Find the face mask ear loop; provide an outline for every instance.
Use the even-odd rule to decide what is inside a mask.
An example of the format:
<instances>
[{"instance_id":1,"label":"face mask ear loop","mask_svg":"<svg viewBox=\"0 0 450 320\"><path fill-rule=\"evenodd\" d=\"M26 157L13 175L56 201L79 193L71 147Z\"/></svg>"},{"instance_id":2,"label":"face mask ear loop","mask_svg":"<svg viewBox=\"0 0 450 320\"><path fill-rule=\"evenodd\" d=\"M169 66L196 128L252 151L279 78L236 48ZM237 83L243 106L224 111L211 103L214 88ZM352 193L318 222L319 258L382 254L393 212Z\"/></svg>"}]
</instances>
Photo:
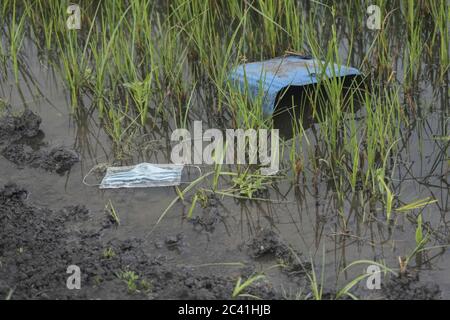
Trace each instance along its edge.
<instances>
[{"instance_id":1,"label":"face mask ear loop","mask_svg":"<svg viewBox=\"0 0 450 320\"><path fill-rule=\"evenodd\" d=\"M90 187L98 186L102 185L100 183L98 184L90 184L86 182L86 178L96 169L101 166L100 164L98 165L96 165L92 167L84 177L82 181L83 184Z\"/></svg>"},{"instance_id":2,"label":"face mask ear loop","mask_svg":"<svg viewBox=\"0 0 450 320\"><path fill-rule=\"evenodd\" d=\"M199 172L199 177L203 176L202 175L202 171L200 167L201 166L195 165L184 165L187 167L191 167L196 168ZM194 181L184 181L180 182L180 184L189 184L193 182Z\"/></svg>"}]
</instances>

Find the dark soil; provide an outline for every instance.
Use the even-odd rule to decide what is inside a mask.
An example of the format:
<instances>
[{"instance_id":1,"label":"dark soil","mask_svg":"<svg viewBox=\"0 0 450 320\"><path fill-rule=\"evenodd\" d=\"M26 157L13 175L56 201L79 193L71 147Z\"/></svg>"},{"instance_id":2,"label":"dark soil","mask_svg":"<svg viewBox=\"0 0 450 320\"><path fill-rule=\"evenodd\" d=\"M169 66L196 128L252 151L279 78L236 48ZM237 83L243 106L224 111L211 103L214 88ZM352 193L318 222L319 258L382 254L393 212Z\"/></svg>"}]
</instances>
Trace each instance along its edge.
<instances>
[{"instance_id":1,"label":"dark soil","mask_svg":"<svg viewBox=\"0 0 450 320\"><path fill-rule=\"evenodd\" d=\"M170 257L161 254L160 248L146 244L143 239L133 238L122 240L105 240L105 233L113 230L114 224L101 221L95 222L87 208L79 205L65 207L59 210L38 207L28 201L28 191L14 184L9 184L0 189L0 298L23 299L220 299L230 299L237 278L223 275L223 273L207 274L189 267L177 265ZM255 259L275 259L284 265L288 276L297 282L310 267L309 263L302 262L300 254L292 250L274 230L262 229L247 245L248 254ZM409 274L398 278L392 278L384 284L379 292L384 299L438 299L441 293L438 286L421 282L418 275ZM283 296L266 281L257 281L245 292L266 299L279 299ZM70 290L65 286L68 277L67 268L71 265L77 265L81 271L81 290ZM181 250L185 245L185 237L181 234L165 237L164 244L170 250ZM246 279L254 274L254 268L248 267L239 271L239 275ZM325 295L324 298L334 299L335 294ZM150 252L146 252L143 248L150 248ZM109 219L106 214L104 220Z\"/></svg>"},{"instance_id":2,"label":"dark soil","mask_svg":"<svg viewBox=\"0 0 450 320\"><path fill-rule=\"evenodd\" d=\"M399 277L395 277L390 279L386 284L387 285L382 285L382 290L384 295L386 299L393 300L391 299L400 300L431 300L440 299L441 293L439 286L436 284L429 283L425 283L421 282L418 273L410 273Z\"/></svg>"},{"instance_id":3,"label":"dark soil","mask_svg":"<svg viewBox=\"0 0 450 320\"><path fill-rule=\"evenodd\" d=\"M8 114L0 119L0 153L8 160L20 166L28 165L28 166L41 168L45 170L62 174L70 169L73 165L79 161L79 155L74 151L61 146L42 148L36 149L32 147L32 140L42 134L39 128L41 123L41 118L28 109L19 116Z\"/></svg>"},{"instance_id":4,"label":"dark soil","mask_svg":"<svg viewBox=\"0 0 450 320\"><path fill-rule=\"evenodd\" d=\"M79 157L77 153L69 149L60 146L51 148L50 150L34 150L29 146L25 144L16 143L12 143L2 151L2 154L5 158L14 163L21 166L26 165L33 167L38 167L48 171L55 172L62 175L64 172L69 171L72 166L79 161Z\"/></svg>"},{"instance_id":5,"label":"dark soil","mask_svg":"<svg viewBox=\"0 0 450 320\"><path fill-rule=\"evenodd\" d=\"M0 118L0 143L3 141L16 141L22 138L30 138L34 137L38 135L40 131L40 126L42 119L37 115L28 109L27 109L19 116L15 116L9 113L4 116Z\"/></svg>"},{"instance_id":6,"label":"dark soil","mask_svg":"<svg viewBox=\"0 0 450 320\"><path fill-rule=\"evenodd\" d=\"M202 211L200 215L196 215L192 217L189 221L194 225L195 230L200 232L213 233L217 225L223 218L219 209L219 202L217 198L213 193L207 197L206 202Z\"/></svg>"},{"instance_id":7,"label":"dark soil","mask_svg":"<svg viewBox=\"0 0 450 320\"><path fill-rule=\"evenodd\" d=\"M230 299L236 279L232 277L200 274L191 269L174 265L168 257L159 255L150 255L144 252L141 239L132 238L122 241L117 240L103 241L104 226L93 223L88 209L83 206L69 206L57 211L38 207L27 201L28 191L13 184L9 184L0 190L0 296L15 299L66 299L70 298L105 299L113 298L172 299ZM246 292L266 299L281 298L267 282L262 281L251 286ZM69 290L66 286L68 265L78 265L81 271L81 290ZM167 243L180 242L181 236L173 239L167 239Z\"/></svg>"},{"instance_id":8,"label":"dark soil","mask_svg":"<svg viewBox=\"0 0 450 320\"><path fill-rule=\"evenodd\" d=\"M277 259L281 264L285 266L285 270L291 275L304 275L311 267L310 263L306 263L302 261L302 255L293 249L281 238L279 234L272 230L268 229L264 229L259 231L255 237L248 243L249 254L255 259L266 257Z\"/></svg>"},{"instance_id":9,"label":"dark soil","mask_svg":"<svg viewBox=\"0 0 450 320\"><path fill-rule=\"evenodd\" d=\"M184 235L181 233L180 233L175 236L167 236L165 240L166 247L170 250L174 250L179 251L181 252L186 244L184 240Z\"/></svg>"}]
</instances>

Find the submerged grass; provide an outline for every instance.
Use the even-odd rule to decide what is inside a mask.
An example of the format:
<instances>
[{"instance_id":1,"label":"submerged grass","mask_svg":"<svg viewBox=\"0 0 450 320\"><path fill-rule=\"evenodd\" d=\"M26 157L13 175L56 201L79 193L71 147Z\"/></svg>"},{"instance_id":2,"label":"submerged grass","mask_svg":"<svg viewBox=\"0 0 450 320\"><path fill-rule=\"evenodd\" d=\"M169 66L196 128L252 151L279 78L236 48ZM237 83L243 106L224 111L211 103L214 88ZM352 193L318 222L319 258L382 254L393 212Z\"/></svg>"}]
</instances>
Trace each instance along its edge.
<instances>
[{"instance_id":1,"label":"submerged grass","mask_svg":"<svg viewBox=\"0 0 450 320\"><path fill-rule=\"evenodd\" d=\"M26 1L4 0L0 12L8 32L0 43L0 54L10 60L14 76L18 82L20 57L24 36L34 37L39 48L53 54L47 56L59 69L67 85L74 110L83 107L83 96L89 96L113 141L118 145L125 144L124 137L147 133L156 127L169 126L188 128L190 119L211 116L224 119L213 125L249 129L268 128L272 126L271 119L264 116L261 107L263 96L251 101L249 93L236 90L227 81L228 71L239 63L267 58L290 52L308 53L324 61L323 70L331 63L359 66L366 74L366 86L343 97L344 83L341 78L321 79L317 90L309 95L314 120L319 123L313 136L301 125L294 125L294 139L289 140L291 169L296 173L299 158L313 158L312 165L320 158L322 171L332 178L336 190L347 190L347 185L354 194L361 187L374 193L385 193L387 189L379 190L380 175L387 177L392 168L385 165L398 151L394 143L399 139L401 127L408 127L417 110L410 93L418 82L422 67L420 61L429 60L437 53L440 81L445 81L449 71L449 4L444 1L419 2L408 0L390 2L376 1L383 13L381 29L376 31L364 30L364 25L357 24L364 18L365 2L338 4L330 1L302 3L292 0L280 1L193 1L175 0L168 3L146 0L91 4L81 1L83 28L79 30L65 30L67 3L58 1ZM399 40L388 35L403 28L405 45L393 42ZM371 41L366 48L361 48L361 31ZM396 75L399 56L403 57L401 77ZM309 141L316 141L315 153L306 157L303 153L312 152ZM405 94L406 104L400 100L401 94ZM304 138L309 145L303 146Z\"/></svg>"}]
</instances>

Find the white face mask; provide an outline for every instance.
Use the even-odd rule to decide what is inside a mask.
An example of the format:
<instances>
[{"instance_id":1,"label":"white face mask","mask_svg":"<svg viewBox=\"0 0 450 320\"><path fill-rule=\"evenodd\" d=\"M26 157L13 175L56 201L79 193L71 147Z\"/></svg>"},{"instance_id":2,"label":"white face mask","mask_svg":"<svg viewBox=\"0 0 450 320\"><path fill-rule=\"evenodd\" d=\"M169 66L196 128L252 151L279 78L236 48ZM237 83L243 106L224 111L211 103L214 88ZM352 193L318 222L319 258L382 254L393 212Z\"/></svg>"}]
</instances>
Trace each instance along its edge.
<instances>
[{"instance_id":1,"label":"white face mask","mask_svg":"<svg viewBox=\"0 0 450 320\"><path fill-rule=\"evenodd\" d=\"M100 185L99 189L118 188L156 187L176 186L181 184L181 180L183 165L171 164L158 164L142 163L134 166L116 167L108 167L105 175Z\"/></svg>"}]
</instances>

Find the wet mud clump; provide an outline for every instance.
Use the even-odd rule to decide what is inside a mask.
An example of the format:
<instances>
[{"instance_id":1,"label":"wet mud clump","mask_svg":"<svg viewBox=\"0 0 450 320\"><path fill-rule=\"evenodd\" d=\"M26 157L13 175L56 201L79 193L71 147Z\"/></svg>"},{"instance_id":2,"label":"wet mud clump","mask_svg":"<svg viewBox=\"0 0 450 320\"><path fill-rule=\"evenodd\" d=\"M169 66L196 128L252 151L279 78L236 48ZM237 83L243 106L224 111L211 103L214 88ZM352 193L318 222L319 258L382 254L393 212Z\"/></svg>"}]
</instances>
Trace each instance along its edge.
<instances>
[{"instance_id":1,"label":"wet mud clump","mask_svg":"<svg viewBox=\"0 0 450 320\"><path fill-rule=\"evenodd\" d=\"M180 252L183 251L183 247L186 246L184 239L185 238L183 233L180 233L175 236L167 236L165 240L166 247L170 250L175 250Z\"/></svg>"},{"instance_id":2,"label":"wet mud clump","mask_svg":"<svg viewBox=\"0 0 450 320\"><path fill-rule=\"evenodd\" d=\"M288 273L292 275L304 275L306 271L310 269L310 264L308 263L302 262L302 255L287 244L275 231L268 229L261 229L248 244L249 253L254 259L263 258L275 258L283 265Z\"/></svg>"},{"instance_id":3,"label":"wet mud clump","mask_svg":"<svg viewBox=\"0 0 450 320\"><path fill-rule=\"evenodd\" d=\"M197 215L188 220L193 224L195 230L201 232L205 232L209 234L213 233L215 231L216 227L219 222L223 221L223 217L219 209L219 201L214 194L207 196L201 215Z\"/></svg>"},{"instance_id":4,"label":"wet mud clump","mask_svg":"<svg viewBox=\"0 0 450 320\"><path fill-rule=\"evenodd\" d=\"M79 161L79 155L75 152L69 149L60 146L52 148L49 150L34 150L29 146L25 144L20 144L12 143L1 152L3 156L10 161L20 166L28 165L29 166L42 169L60 174L70 170L73 165Z\"/></svg>"},{"instance_id":5,"label":"wet mud clump","mask_svg":"<svg viewBox=\"0 0 450 320\"><path fill-rule=\"evenodd\" d=\"M8 160L20 166L29 166L42 169L60 174L70 170L73 165L79 161L79 155L74 151L61 146L36 149L31 146L30 140L43 134L40 129L41 119L38 115L27 109L19 116L14 116L10 114L0 118L0 153Z\"/></svg>"},{"instance_id":6,"label":"wet mud clump","mask_svg":"<svg viewBox=\"0 0 450 320\"><path fill-rule=\"evenodd\" d=\"M67 206L60 210L53 210L38 207L29 202L29 195L26 190L14 184L9 184L0 189L0 298L15 299L121 299L125 298L144 299L230 299L237 279L219 274L207 274L185 266L179 266L167 256L145 252L144 240L135 238L120 240L103 240L103 234L108 231L103 226L95 224L88 209L83 206ZM267 299L281 298L279 294L266 282L259 282L248 288L248 293ZM80 268L81 288L77 290L68 290L67 285L68 276L67 271L72 264Z\"/></svg>"},{"instance_id":7,"label":"wet mud clump","mask_svg":"<svg viewBox=\"0 0 450 320\"><path fill-rule=\"evenodd\" d=\"M20 116L16 116L8 114L0 118L0 144L3 142L10 142L19 140L23 138L30 138L34 137L38 135L40 131L40 125L42 120L39 116L35 114L30 110L26 109Z\"/></svg>"},{"instance_id":8,"label":"wet mud clump","mask_svg":"<svg viewBox=\"0 0 450 320\"><path fill-rule=\"evenodd\" d=\"M382 283L382 288L384 296L389 300L393 299L398 300L435 300L441 298L441 292L439 287L437 284L421 282L419 278L419 274L414 272L415 273L410 273L397 277L391 278L384 286Z\"/></svg>"}]
</instances>

